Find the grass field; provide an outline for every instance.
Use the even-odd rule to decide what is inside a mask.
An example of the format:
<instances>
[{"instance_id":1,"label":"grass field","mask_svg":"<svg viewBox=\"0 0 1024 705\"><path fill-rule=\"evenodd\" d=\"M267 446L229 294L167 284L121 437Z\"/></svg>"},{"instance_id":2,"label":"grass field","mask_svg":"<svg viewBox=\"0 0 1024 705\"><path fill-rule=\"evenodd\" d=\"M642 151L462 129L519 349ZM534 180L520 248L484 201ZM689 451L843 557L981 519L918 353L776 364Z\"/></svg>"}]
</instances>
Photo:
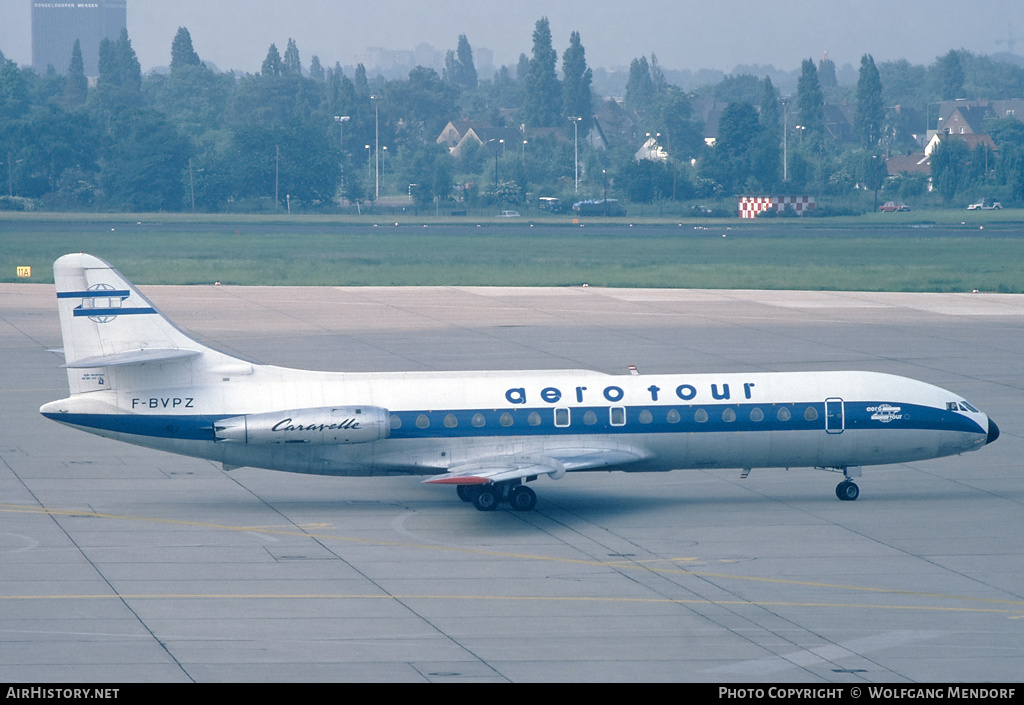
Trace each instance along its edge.
<instances>
[{"instance_id":1,"label":"grass field","mask_svg":"<svg viewBox=\"0 0 1024 705\"><path fill-rule=\"evenodd\" d=\"M747 224L736 219L687 221L586 221L582 227L570 220L491 222L450 219L348 219L315 217L79 215L32 214L0 215L0 281L52 282L51 262L65 252L86 251L108 260L137 283L281 285L463 285L659 287L805 289L884 291L982 291L1024 292L1024 213L1009 210L996 213L939 212L943 217L925 218L923 214L871 214L861 219L777 220ZM17 266L32 266L32 278L17 279Z\"/></svg>"}]
</instances>

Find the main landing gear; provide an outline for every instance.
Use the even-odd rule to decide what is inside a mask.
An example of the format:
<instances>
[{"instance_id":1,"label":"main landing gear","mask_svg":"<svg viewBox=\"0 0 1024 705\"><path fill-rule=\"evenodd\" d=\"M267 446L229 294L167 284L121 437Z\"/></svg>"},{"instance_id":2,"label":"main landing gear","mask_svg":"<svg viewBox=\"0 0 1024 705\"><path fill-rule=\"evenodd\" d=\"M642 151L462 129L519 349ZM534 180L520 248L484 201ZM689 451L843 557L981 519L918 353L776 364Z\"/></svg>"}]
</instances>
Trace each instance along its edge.
<instances>
[{"instance_id":1,"label":"main landing gear","mask_svg":"<svg viewBox=\"0 0 1024 705\"><path fill-rule=\"evenodd\" d=\"M819 467L818 469L834 472L841 472L844 476L844 480L837 485L835 492L838 499L844 501L855 501L859 496L859 488L852 479L861 476L861 468L856 466L851 467Z\"/></svg>"},{"instance_id":2,"label":"main landing gear","mask_svg":"<svg viewBox=\"0 0 1024 705\"><path fill-rule=\"evenodd\" d=\"M503 500L508 502L512 509L525 512L533 510L537 502L536 494L533 490L523 484L499 483L494 483L486 485L457 485L457 491L458 497L465 502L472 503L479 511L494 511Z\"/></svg>"}]
</instances>

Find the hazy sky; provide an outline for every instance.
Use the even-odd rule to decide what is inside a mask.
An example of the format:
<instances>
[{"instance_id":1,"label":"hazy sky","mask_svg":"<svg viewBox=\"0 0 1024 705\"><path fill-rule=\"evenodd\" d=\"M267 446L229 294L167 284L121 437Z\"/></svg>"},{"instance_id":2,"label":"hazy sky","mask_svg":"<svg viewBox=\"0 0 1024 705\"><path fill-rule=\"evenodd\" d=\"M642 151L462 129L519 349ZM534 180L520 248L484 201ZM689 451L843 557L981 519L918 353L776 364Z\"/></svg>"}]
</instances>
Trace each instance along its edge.
<instances>
[{"instance_id":1,"label":"hazy sky","mask_svg":"<svg viewBox=\"0 0 1024 705\"><path fill-rule=\"evenodd\" d=\"M858 66L861 55L871 53L877 62L904 57L913 63L928 64L953 47L985 55L1007 50L1007 40L1020 40L1013 53L1024 54L1024 0L824 0L511 0L440 1L403 0L128 0L128 29L144 71L169 64L171 42L178 26L188 27L198 54L223 69L258 70L272 41L283 51L289 37L297 41L304 67L315 53L325 66L352 64L365 48L411 49L423 41L442 51L456 48L458 34L466 34L472 47L492 49L496 65L515 63L520 53L530 54L535 21L548 16L560 58L572 31L580 31L590 67L626 67L633 58L655 54L664 69L732 69L739 64L768 64L791 71L806 57L820 58L825 50L836 64ZM20 64L31 64L30 24L31 0L0 0L0 51Z\"/></svg>"}]
</instances>

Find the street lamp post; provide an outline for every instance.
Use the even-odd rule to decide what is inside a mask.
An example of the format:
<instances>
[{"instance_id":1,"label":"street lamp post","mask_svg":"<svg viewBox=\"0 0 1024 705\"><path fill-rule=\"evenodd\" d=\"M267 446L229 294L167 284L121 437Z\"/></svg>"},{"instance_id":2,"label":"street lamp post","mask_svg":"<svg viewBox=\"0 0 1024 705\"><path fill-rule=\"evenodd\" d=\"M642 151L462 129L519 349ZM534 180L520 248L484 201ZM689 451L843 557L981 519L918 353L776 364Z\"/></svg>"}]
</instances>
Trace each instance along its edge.
<instances>
[{"instance_id":1,"label":"street lamp post","mask_svg":"<svg viewBox=\"0 0 1024 705\"><path fill-rule=\"evenodd\" d=\"M606 217L608 214L608 210L607 187L607 177L606 170L602 169L603 182L604 188L604 196L603 201L605 213Z\"/></svg>"},{"instance_id":2,"label":"street lamp post","mask_svg":"<svg viewBox=\"0 0 1024 705\"><path fill-rule=\"evenodd\" d=\"M782 98L781 100L784 110L784 184L788 182L788 108L788 98Z\"/></svg>"},{"instance_id":3,"label":"street lamp post","mask_svg":"<svg viewBox=\"0 0 1024 705\"><path fill-rule=\"evenodd\" d=\"M578 196L579 186L578 150L578 124L582 121L582 117L574 116L569 116L569 121L573 123L574 129L574 157L575 179L575 192Z\"/></svg>"},{"instance_id":4,"label":"street lamp post","mask_svg":"<svg viewBox=\"0 0 1024 705\"><path fill-rule=\"evenodd\" d=\"M371 96L371 100L374 102L375 112L375 143L374 147L376 171L376 199L379 199L380 181L379 148L379 100L381 100L381 96Z\"/></svg>"},{"instance_id":5,"label":"street lamp post","mask_svg":"<svg viewBox=\"0 0 1024 705\"><path fill-rule=\"evenodd\" d=\"M343 139L344 129L344 123L350 120L350 116L334 116L334 120L339 124L340 131L339 146L339 152L340 170L342 182L342 186L344 187L344 143Z\"/></svg>"}]
</instances>

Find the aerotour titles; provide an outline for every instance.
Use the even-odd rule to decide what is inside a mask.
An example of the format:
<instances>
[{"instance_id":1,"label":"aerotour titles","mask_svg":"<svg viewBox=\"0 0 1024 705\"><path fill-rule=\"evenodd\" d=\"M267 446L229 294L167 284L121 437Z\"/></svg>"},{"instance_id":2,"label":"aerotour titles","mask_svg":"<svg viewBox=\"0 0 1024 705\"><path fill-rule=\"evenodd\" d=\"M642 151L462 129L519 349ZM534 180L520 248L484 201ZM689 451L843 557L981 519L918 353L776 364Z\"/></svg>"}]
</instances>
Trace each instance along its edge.
<instances>
[{"instance_id":1,"label":"aerotour titles","mask_svg":"<svg viewBox=\"0 0 1024 705\"><path fill-rule=\"evenodd\" d=\"M505 393L505 399L512 404L527 404L530 398L526 388L522 387L509 388ZM698 388L689 384L681 384L674 388L674 396L683 401L689 401L698 397ZM612 385L603 388L600 392L604 400L613 403L623 401L626 392L620 387ZM714 400L729 400L732 395L729 383L723 384L711 384L709 392ZM562 400L563 392L555 387L546 387L539 392L539 396L542 401L553 404ZM596 392L585 386L576 386L575 391L576 402L583 403L592 398ZM659 401L664 390L656 385L650 385L646 390L650 395L651 401ZM750 401L755 383L748 382L742 385L744 398ZM669 389L665 396L673 394L673 390Z\"/></svg>"}]
</instances>

